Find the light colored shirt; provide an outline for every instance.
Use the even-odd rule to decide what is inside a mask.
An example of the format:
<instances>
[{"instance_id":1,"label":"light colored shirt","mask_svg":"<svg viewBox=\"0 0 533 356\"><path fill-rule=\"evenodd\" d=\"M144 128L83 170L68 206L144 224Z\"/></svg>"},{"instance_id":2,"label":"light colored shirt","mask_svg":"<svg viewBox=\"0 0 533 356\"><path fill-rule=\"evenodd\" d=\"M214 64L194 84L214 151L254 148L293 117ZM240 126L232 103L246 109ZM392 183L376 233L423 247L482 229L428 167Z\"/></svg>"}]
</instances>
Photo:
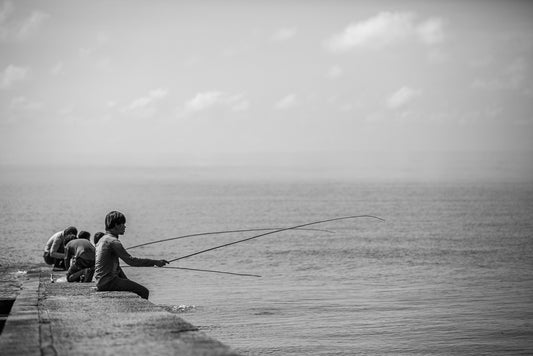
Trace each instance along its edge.
<instances>
[{"instance_id":1,"label":"light colored shirt","mask_svg":"<svg viewBox=\"0 0 533 356\"><path fill-rule=\"evenodd\" d=\"M82 238L78 238L69 242L65 247L65 258L66 268L70 267L70 261L72 258L72 263L74 263L76 259L84 259L90 261L95 261L95 248L90 241Z\"/></svg>"},{"instance_id":2,"label":"light colored shirt","mask_svg":"<svg viewBox=\"0 0 533 356\"><path fill-rule=\"evenodd\" d=\"M57 252L62 245L64 240L64 233L63 231L59 231L50 237L45 246L44 252L49 252L51 257L61 259L63 259L65 255L66 254Z\"/></svg>"},{"instance_id":3,"label":"light colored shirt","mask_svg":"<svg viewBox=\"0 0 533 356\"><path fill-rule=\"evenodd\" d=\"M159 260L136 258L131 256L124 248L118 238L109 234L105 234L99 241L96 247L95 272L95 279L97 288L106 284L119 275L121 271L119 263L119 258L121 259L129 265L141 267L142 266L155 266L155 263Z\"/></svg>"}]
</instances>

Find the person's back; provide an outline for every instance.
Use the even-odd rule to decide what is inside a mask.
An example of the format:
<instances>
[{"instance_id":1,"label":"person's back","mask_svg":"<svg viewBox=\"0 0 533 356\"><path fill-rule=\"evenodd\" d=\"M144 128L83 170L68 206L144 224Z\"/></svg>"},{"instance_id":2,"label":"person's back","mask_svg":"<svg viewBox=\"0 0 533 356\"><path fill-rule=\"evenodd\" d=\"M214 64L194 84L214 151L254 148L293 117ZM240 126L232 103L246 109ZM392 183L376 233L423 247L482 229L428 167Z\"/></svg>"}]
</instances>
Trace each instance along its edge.
<instances>
[{"instance_id":1,"label":"person's back","mask_svg":"<svg viewBox=\"0 0 533 356\"><path fill-rule=\"evenodd\" d=\"M55 240L56 241L63 233L63 231L59 231L52 235L47 241L44 248L44 252L50 253L51 248Z\"/></svg>"},{"instance_id":2,"label":"person's back","mask_svg":"<svg viewBox=\"0 0 533 356\"><path fill-rule=\"evenodd\" d=\"M116 276L119 272L119 263L118 256L114 253L112 245L114 243L120 243L117 238L107 234L106 234L100 238L96 247L95 268L95 273L94 277L97 283L97 286L104 285Z\"/></svg>"},{"instance_id":3,"label":"person's back","mask_svg":"<svg viewBox=\"0 0 533 356\"><path fill-rule=\"evenodd\" d=\"M95 249L89 240L91 234L85 231L80 231L77 238L70 241L65 245L65 264L68 269L67 272L67 280L70 282L90 282L94 273L95 257Z\"/></svg>"},{"instance_id":4,"label":"person's back","mask_svg":"<svg viewBox=\"0 0 533 356\"><path fill-rule=\"evenodd\" d=\"M67 244L65 249L67 258L71 258L73 257L77 259L80 258L87 260L95 261L95 247L91 244L89 240L83 239L78 238L71 241Z\"/></svg>"}]
</instances>

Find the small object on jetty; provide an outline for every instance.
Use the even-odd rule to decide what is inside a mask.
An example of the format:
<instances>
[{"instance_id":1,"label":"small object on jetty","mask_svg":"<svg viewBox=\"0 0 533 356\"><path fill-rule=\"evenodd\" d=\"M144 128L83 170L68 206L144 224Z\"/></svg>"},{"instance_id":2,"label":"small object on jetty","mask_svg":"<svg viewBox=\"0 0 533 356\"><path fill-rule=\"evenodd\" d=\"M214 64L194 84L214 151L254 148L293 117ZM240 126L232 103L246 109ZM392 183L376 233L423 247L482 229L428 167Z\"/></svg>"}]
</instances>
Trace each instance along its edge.
<instances>
[{"instance_id":1,"label":"small object on jetty","mask_svg":"<svg viewBox=\"0 0 533 356\"><path fill-rule=\"evenodd\" d=\"M53 275L53 271L50 275L50 282L53 283L55 282Z\"/></svg>"}]
</instances>

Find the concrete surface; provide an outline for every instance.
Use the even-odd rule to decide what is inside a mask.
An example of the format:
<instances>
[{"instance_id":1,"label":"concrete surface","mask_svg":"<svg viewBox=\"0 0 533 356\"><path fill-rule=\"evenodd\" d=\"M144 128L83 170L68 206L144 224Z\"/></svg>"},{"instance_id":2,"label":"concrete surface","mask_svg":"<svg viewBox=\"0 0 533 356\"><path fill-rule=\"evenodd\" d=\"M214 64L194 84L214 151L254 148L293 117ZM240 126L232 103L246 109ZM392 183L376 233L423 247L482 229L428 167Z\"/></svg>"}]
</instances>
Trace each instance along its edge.
<instances>
[{"instance_id":1,"label":"concrete surface","mask_svg":"<svg viewBox=\"0 0 533 356\"><path fill-rule=\"evenodd\" d=\"M7 355L190 355L238 355L227 346L209 337L193 325L162 308L129 292L96 292L94 283L52 283L50 279L50 267L39 267L12 278L2 278L0 284L10 288L4 288L3 298L10 298L16 295L16 299L8 316L0 340L0 354Z\"/></svg>"}]
</instances>

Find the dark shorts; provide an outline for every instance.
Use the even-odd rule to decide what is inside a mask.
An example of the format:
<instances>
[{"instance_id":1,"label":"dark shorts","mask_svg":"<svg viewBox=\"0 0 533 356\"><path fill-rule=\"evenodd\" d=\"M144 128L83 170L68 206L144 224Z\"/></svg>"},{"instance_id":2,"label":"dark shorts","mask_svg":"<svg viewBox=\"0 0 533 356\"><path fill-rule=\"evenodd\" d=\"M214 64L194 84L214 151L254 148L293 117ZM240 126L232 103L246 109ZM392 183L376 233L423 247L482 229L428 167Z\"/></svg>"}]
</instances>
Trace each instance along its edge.
<instances>
[{"instance_id":1,"label":"dark shorts","mask_svg":"<svg viewBox=\"0 0 533 356\"><path fill-rule=\"evenodd\" d=\"M49 252L45 251L43 254L43 258L46 264L50 265L54 264L56 259L51 257Z\"/></svg>"},{"instance_id":2,"label":"dark shorts","mask_svg":"<svg viewBox=\"0 0 533 356\"><path fill-rule=\"evenodd\" d=\"M115 277L104 285L100 286L97 285L97 291L127 291L135 293L144 299L148 299L149 295L149 290L145 287L137 283L126 278Z\"/></svg>"},{"instance_id":3,"label":"dark shorts","mask_svg":"<svg viewBox=\"0 0 533 356\"><path fill-rule=\"evenodd\" d=\"M77 258L71 265L67 272L67 281L70 282L87 282L85 283L91 282L94 274L95 260L86 260L81 258Z\"/></svg>"},{"instance_id":4,"label":"dark shorts","mask_svg":"<svg viewBox=\"0 0 533 356\"><path fill-rule=\"evenodd\" d=\"M47 263L49 265L53 265L55 269L56 268L66 270L65 264L63 259L58 259L51 257L49 252L44 252L43 254L43 258L46 264Z\"/></svg>"}]
</instances>

